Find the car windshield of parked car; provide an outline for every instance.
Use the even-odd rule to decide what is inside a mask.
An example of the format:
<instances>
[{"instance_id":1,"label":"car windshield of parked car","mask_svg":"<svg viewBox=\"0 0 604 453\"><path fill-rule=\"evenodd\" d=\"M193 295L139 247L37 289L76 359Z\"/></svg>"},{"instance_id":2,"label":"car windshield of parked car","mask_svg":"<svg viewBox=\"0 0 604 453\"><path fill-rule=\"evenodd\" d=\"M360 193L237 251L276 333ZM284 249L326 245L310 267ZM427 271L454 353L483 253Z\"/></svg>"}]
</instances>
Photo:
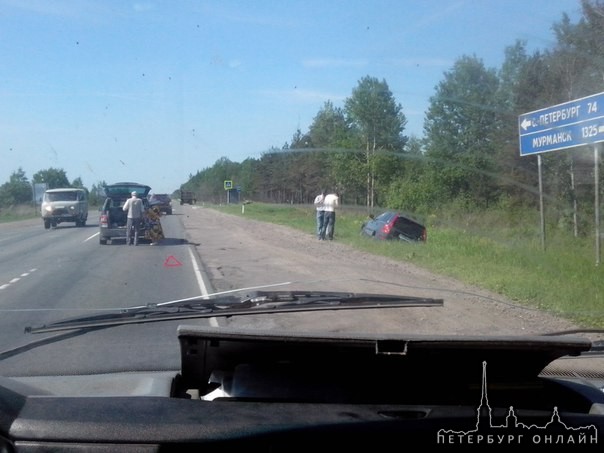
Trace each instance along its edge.
<instances>
[{"instance_id":1,"label":"car windshield of parked car","mask_svg":"<svg viewBox=\"0 0 604 453\"><path fill-rule=\"evenodd\" d=\"M190 364L200 352L210 367L240 356L223 345L263 333L268 345L260 354L282 350L274 344L294 336L295 345L317 337L347 358L352 343L386 361L436 345L429 341L413 348L411 340L429 337L439 345L435 356L445 361L441 339L484 341L483 349L495 349L512 338L538 338L506 356L534 364L526 374L537 374L559 355L582 356L584 344L600 346L604 338L604 283L602 261L602 148L604 141L604 0L363 1L357 0L244 1L0 0L0 375L51 393L107 394L170 392L182 381L124 383L141 372L174 375L195 368L194 378L212 384L205 391L184 390L217 402L236 387L243 401L257 390L280 389L274 400L288 399L287 386L274 376L289 359L243 369L247 387L223 370L201 371ZM475 358L465 345L450 348L465 357L438 375L458 373ZM550 333L581 339L570 345L561 340L553 351L539 342ZM604 362L590 364L603 396ZM324 391L344 402L348 393L335 386ZM504 392L497 403L503 409L518 401ZM493 375L508 377L509 368L493 366ZM321 381L305 374L295 384ZM0 389L0 452L2 448L2 398ZM587 367L567 373L585 377ZM329 370L329 359L312 348ZM85 375L92 381L69 385ZM567 413L585 409L567 405Z\"/></svg>"}]
</instances>

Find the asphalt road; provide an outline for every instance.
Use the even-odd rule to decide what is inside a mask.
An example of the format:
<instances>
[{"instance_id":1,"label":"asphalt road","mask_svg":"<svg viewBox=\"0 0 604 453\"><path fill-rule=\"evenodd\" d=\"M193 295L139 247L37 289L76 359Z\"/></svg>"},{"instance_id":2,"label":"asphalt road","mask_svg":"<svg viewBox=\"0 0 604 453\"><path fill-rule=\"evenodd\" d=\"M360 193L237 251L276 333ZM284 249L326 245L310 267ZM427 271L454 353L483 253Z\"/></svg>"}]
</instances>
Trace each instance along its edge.
<instances>
[{"instance_id":1,"label":"asphalt road","mask_svg":"<svg viewBox=\"0 0 604 453\"><path fill-rule=\"evenodd\" d=\"M0 225L0 350L30 342L33 336L24 334L25 326L36 326L74 316L98 314L108 309L145 305L198 296L204 291L198 280L198 265L194 250L184 238L184 231L177 215L162 217L162 223L166 237L161 246L140 245L135 247L116 240L112 245L100 245L98 239L98 212L90 211L88 226L79 228L70 223L61 224L55 229L45 230L40 219Z\"/></svg>"},{"instance_id":2,"label":"asphalt road","mask_svg":"<svg viewBox=\"0 0 604 453\"><path fill-rule=\"evenodd\" d=\"M88 226L80 228L67 224L45 231L40 219L0 225L0 354L5 353L0 365L0 374L92 373L131 369L138 364L153 369L177 370L180 360L176 327L184 322L174 321L116 327L50 342L51 334L27 334L23 329L75 316L99 314L120 308L153 304L246 288L317 290L384 293L444 299L443 307L376 310L328 311L312 316L296 313L187 320L186 324L199 323L242 328L317 331L406 332L433 334L528 334L575 327L563 320L517 306L493 294L426 271L404 262L396 262L354 250L336 241L317 241L312 231L307 233L238 216L230 216L199 205L175 206L174 214L161 217L166 239L159 245L128 246L119 242L109 245L99 245L98 238L97 212L90 212ZM23 346L33 341L46 342L30 349Z\"/></svg>"}]
</instances>

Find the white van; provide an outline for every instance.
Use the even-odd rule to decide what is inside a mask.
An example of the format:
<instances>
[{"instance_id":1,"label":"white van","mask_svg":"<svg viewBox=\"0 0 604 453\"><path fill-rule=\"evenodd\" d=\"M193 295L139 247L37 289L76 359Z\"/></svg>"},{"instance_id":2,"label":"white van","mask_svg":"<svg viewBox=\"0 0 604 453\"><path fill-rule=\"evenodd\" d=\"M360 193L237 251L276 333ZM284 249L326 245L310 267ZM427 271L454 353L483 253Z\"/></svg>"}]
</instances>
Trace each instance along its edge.
<instances>
[{"instance_id":1,"label":"white van","mask_svg":"<svg viewBox=\"0 0 604 453\"><path fill-rule=\"evenodd\" d=\"M60 223L65 222L74 222L77 227L85 226L88 215L88 194L86 190L81 188L57 188L46 190L44 193L41 205L41 214L45 229L54 228Z\"/></svg>"}]
</instances>

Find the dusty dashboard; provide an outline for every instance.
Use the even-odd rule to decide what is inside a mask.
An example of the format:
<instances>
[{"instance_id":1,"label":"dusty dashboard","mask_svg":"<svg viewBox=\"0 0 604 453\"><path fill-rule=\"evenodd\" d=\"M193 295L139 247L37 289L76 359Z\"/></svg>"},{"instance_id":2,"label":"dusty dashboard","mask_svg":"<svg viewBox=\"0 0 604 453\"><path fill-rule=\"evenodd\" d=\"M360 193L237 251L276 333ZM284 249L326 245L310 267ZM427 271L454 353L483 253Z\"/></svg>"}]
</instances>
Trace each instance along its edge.
<instances>
[{"instance_id":1,"label":"dusty dashboard","mask_svg":"<svg viewBox=\"0 0 604 453\"><path fill-rule=\"evenodd\" d=\"M182 369L171 372L143 371L126 376L97 376L89 381L89 390L80 389L72 395L56 391L42 379L1 379L0 386L0 451L160 451L196 449L203 445L204 451L217 451L226 447L297 451L338 443L339 447L356 451L397 442L417 442L427 446L477 449L526 445L534 448L576 447L586 450L601 450L601 434L604 430L604 394L600 381L543 377L541 371L560 357L578 358L590 349L590 343L577 338L539 337L416 337L245 331L183 325L178 328ZM125 386L126 392L94 392L102 381L108 387Z\"/></svg>"}]
</instances>

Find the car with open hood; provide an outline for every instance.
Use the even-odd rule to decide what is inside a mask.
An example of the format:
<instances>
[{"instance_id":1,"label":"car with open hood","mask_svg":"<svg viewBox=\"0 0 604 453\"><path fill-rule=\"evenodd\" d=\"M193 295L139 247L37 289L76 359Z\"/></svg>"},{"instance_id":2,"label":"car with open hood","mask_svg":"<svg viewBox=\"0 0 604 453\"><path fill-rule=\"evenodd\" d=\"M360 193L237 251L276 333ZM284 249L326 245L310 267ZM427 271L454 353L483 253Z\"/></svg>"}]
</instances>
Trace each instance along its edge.
<instances>
[{"instance_id":1,"label":"car with open hood","mask_svg":"<svg viewBox=\"0 0 604 453\"><path fill-rule=\"evenodd\" d=\"M126 239L127 233L127 213L122 209L126 201L131 197L134 191L142 201L145 210L149 207L147 196L152 187L146 185L133 182L119 182L113 184L105 185L103 189L105 196L103 203L99 210L99 244L105 245L115 240L121 241ZM139 230L139 234L141 238L145 238L146 228L145 223L141 223Z\"/></svg>"},{"instance_id":2,"label":"car with open hood","mask_svg":"<svg viewBox=\"0 0 604 453\"><path fill-rule=\"evenodd\" d=\"M490 451L602 452L604 447L604 280L601 260L604 123L604 0L363 1L359 0L48 1L0 0L0 453L279 452ZM80 186L87 191L91 214L85 227L42 229L39 204L44 189ZM122 209L134 190L146 207L139 246L126 246L126 213ZM160 215L149 194L170 194L175 215ZM329 240L320 240L321 208L328 208ZM330 196L327 205L313 202L321 191Z\"/></svg>"}]
</instances>

